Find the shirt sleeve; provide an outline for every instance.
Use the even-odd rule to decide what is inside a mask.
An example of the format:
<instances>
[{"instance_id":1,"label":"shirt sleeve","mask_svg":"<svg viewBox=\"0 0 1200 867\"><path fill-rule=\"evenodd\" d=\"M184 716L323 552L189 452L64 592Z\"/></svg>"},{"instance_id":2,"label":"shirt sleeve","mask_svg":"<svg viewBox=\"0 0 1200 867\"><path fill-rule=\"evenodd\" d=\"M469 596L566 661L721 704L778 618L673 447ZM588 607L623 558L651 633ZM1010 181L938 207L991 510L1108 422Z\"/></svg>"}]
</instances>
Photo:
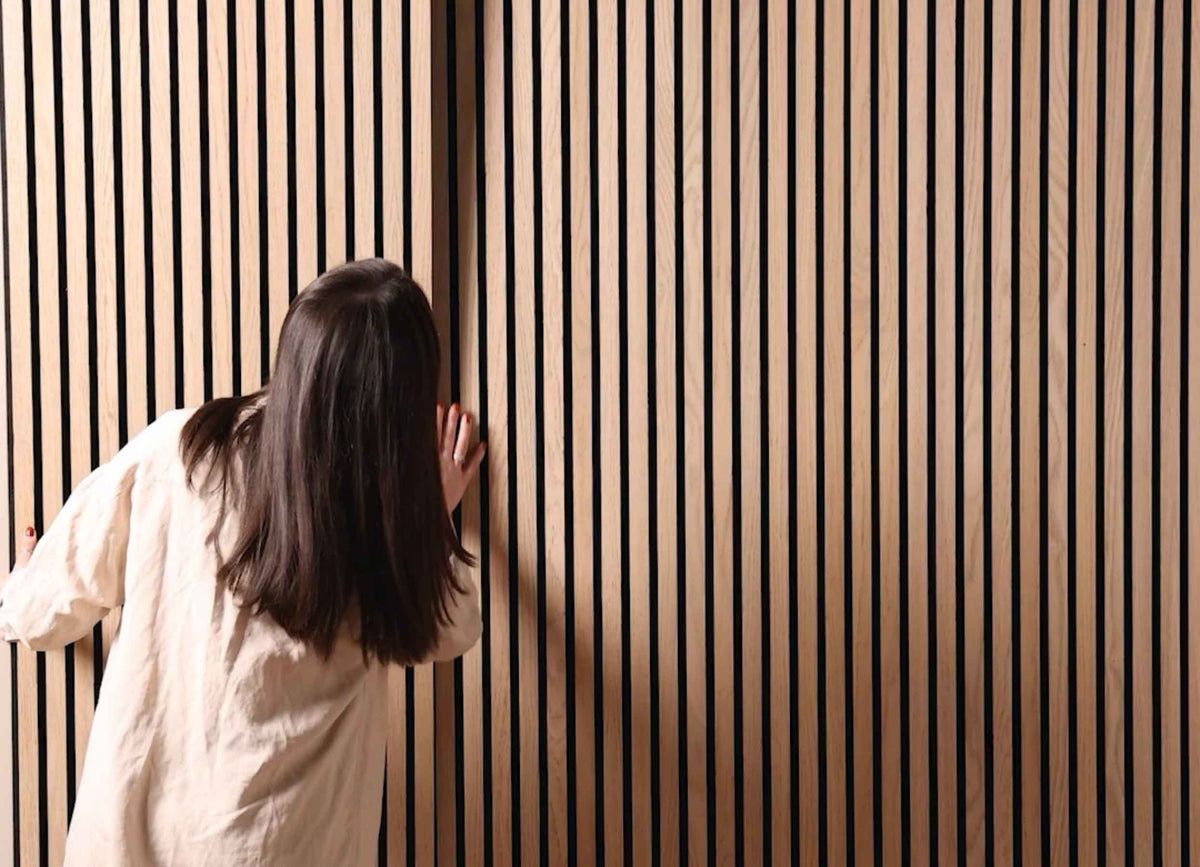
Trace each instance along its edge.
<instances>
[{"instance_id":1,"label":"shirt sleeve","mask_svg":"<svg viewBox=\"0 0 1200 867\"><path fill-rule=\"evenodd\" d=\"M478 590L473 577L468 574L460 577L460 583L464 584L465 592L453 591L447 605L448 619L440 631L436 643L427 660L433 662L450 660L462 655L472 648L482 635L482 624L478 599Z\"/></svg>"},{"instance_id":2,"label":"shirt sleeve","mask_svg":"<svg viewBox=\"0 0 1200 867\"><path fill-rule=\"evenodd\" d=\"M19 641L35 651L59 648L83 637L108 611L124 602L124 576L134 489L140 468L130 444L109 462L93 471L72 493L35 548L27 566L14 571L0 590L0 640Z\"/></svg>"}]
</instances>

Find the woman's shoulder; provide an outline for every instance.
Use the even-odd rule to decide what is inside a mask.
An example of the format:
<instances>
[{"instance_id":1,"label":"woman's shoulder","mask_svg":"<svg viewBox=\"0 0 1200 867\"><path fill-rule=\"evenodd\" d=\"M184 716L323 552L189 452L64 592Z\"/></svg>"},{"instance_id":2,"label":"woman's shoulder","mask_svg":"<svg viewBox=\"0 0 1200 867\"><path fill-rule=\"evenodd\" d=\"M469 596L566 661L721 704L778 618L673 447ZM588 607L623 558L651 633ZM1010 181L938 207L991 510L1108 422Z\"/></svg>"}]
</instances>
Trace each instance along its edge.
<instances>
[{"instance_id":1,"label":"woman's shoulder","mask_svg":"<svg viewBox=\"0 0 1200 867\"><path fill-rule=\"evenodd\" d=\"M177 447L181 433L188 420L196 411L198 407L188 407L167 411L152 422L140 433L130 441L129 446L150 454L160 451L167 447Z\"/></svg>"},{"instance_id":2,"label":"woman's shoulder","mask_svg":"<svg viewBox=\"0 0 1200 867\"><path fill-rule=\"evenodd\" d=\"M140 476L147 478L165 479L171 477L176 469L181 468L179 447L182 430L195 411L195 407L169 410L161 415L133 437L117 455L113 461L137 466Z\"/></svg>"}]
</instances>

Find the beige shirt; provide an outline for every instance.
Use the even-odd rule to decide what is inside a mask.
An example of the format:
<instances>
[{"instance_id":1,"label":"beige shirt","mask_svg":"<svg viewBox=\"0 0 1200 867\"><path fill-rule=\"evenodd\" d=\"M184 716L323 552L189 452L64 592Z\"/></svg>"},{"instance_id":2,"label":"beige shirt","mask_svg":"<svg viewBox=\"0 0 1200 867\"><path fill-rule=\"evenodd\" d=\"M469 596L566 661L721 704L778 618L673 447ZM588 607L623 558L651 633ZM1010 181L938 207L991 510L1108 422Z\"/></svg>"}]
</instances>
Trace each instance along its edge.
<instances>
[{"instance_id":1,"label":"beige shirt","mask_svg":"<svg viewBox=\"0 0 1200 867\"><path fill-rule=\"evenodd\" d=\"M108 659L66 846L66 865L372 864L376 862L386 738L386 666L364 665L360 648L348 637L340 641L328 661L288 636L269 616L250 614L216 580L217 558L206 538L217 517L217 497L199 495L185 483L178 436L191 410L177 410L164 415L80 484L37 546L27 568L15 571L0 592L0 637L39 650L63 646L84 636L111 608L122 607L121 622ZM455 597L433 660L461 655L477 641L481 630L475 582L463 575L467 593ZM236 533L236 520L226 520L222 548L227 551Z\"/></svg>"}]
</instances>

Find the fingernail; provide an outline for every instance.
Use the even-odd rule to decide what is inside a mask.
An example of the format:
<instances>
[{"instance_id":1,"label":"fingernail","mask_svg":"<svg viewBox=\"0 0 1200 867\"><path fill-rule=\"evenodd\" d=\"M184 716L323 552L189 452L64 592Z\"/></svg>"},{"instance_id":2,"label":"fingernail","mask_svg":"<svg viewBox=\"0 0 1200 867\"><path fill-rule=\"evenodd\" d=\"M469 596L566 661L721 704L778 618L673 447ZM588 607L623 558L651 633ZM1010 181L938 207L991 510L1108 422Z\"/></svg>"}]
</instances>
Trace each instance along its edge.
<instances>
[{"instance_id":1,"label":"fingernail","mask_svg":"<svg viewBox=\"0 0 1200 867\"><path fill-rule=\"evenodd\" d=\"M26 528L25 534L26 536L31 538L35 536L35 532L34 527L30 526Z\"/></svg>"}]
</instances>

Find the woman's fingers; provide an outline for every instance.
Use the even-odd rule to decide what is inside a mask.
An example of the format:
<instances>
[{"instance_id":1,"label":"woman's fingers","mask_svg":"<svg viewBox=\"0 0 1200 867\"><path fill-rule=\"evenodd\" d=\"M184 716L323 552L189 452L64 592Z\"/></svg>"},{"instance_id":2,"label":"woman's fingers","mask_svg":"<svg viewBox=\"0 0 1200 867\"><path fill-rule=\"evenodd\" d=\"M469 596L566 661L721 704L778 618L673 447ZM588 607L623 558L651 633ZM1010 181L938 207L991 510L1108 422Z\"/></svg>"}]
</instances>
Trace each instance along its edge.
<instances>
[{"instance_id":1,"label":"woman's fingers","mask_svg":"<svg viewBox=\"0 0 1200 867\"><path fill-rule=\"evenodd\" d=\"M453 457L456 463L463 465L467 457L471 442L473 424L471 415L468 413L464 413L461 418L456 441L454 446Z\"/></svg>"},{"instance_id":2,"label":"woman's fingers","mask_svg":"<svg viewBox=\"0 0 1200 867\"><path fill-rule=\"evenodd\" d=\"M446 409L439 401L436 405L436 421L437 441L440 445L443 439Z\"/></svg>"},{"instance_id":3,"label":"woman's fingers","mask_svg":"<svg viewBox=\"0 0 1200 867\"><path fill-rule=\"evenodd\" d=\"M14 568L20 568L27 565L36 545L37 538L33 527L28 527L18 543L16 560Z\"/></svg>"},{"instance_id":4,"label":"woman's fingers","mask_svg":"<svg viewBox=\"0 0 1200 867\"><path fill-rule=\"evenodd\" d=\"M459 424L460 414L460 409L458 404L454 404L449 407L446 417L441 442L441 451L445 454L453 454Z\"/></svg>"},{"instance_id":5,"label":"woman's fingers","mask_svg":"<svg viewBox=\"0 0 1200 867\"><path fill-rule=\"evenodd\" d=\"M468 484L477 472L484 456L486 452L486 441L480 441L471 451L464 464L463 474Z\"/></svg>"}]
</instances>

